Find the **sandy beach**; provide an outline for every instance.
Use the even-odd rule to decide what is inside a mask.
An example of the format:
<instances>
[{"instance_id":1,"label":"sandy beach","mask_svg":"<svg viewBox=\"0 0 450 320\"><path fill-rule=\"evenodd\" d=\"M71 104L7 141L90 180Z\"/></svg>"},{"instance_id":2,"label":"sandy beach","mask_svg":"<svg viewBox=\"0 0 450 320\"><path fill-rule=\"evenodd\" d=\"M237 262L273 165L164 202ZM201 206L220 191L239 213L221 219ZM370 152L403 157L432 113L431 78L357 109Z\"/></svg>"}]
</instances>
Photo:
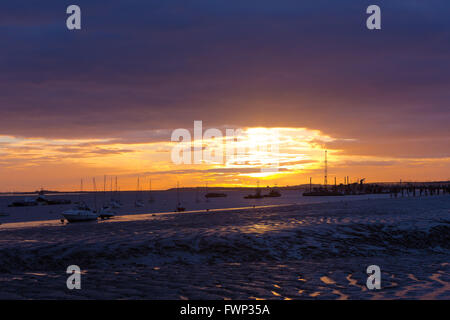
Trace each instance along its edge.
<instances>
[{"instance_id":1,"label":"sandy beach","mask_svg":"<svg viewBox=\"0 0 450 320\"><path fill-rule=\"evenodd\" d=\"M399 299L450 299L450 196L436 196L419 198L340 200L342 201L205 212L123 216L107 221L63 225L55 222L0 226L0 298L5 299ZM371 291L366 288L366 267L373 264L379 265L382 272L382 290ZM66 287L66 267L78 264L82 270L82 289L70 291Z\"/></svg>"}]
</instances>

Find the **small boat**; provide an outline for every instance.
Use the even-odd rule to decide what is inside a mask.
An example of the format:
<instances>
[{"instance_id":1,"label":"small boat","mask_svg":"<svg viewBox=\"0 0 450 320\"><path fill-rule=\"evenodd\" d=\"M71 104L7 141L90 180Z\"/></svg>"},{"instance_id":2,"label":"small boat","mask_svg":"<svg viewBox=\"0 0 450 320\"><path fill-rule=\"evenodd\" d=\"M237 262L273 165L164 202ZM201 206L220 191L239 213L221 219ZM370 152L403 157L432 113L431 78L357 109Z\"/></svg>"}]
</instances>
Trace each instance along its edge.
<instances>
[{"instance_id":1,"label":"small boat","mask_svg":"<svg viewBox=\"0 0 450 320\"><path fill-rule=\"evenodd\" d=\"M38 193L38 195L35 199L35 202L39 205L63 205L70 204L71 202L71 200L61 199L53 199L51 200L46 197L45 192L42 188Z\"/></svg>"},{"instance_id":2,"label":"small boat","mask_svg":"<svg viewBox=\"0 0 450 320\"><path fill-rule=\"evenodd\" d=\"M196 203L200 203L201 202L199 196L198 191L198 187L196 190L196 196L195 201Z\"/></svg>"},{"instance_id":3,"label":"small boat","mask_svg":"<svg viewBox=\"0 0 450 320\"><path fill-rule=\"evenodd\" d=\"M136 200L135 203L135 207L144 207L145 205L143 201L141 200Z\"/></svg>"},{"instance_id":4,"label":"small boat","mask_svg":"<svg viewBox=\"0 0 450 320\"><path fill-rule=\"evenodd\" d=\"M208 184L206 181L206 186L205 190L207 193L208 195ZM206 197L206 198L205 202L209 202L209 197Z\"/></svg>"},{"instance_id":5,"label":"small boat","mask_svg":"<svg viewBox=\"0 0 450 320\"><path fill-rule=\"evenodd\" d=\"M32 199L26 198L27 199L15 201L11 203L8 207L20 207L37 206L38 204L39 203Z\"/></svg>"},{"instance_id":6,"label":"small boat","mask_svg":"<svg viewBox=\"0 0 450 320\"><path fill-rule=\"evenodd\" d=\"M256 191L255 189L255 194L251 194L244 197L244 199L260 199L265 197L261 194L261 191L259 187L259 182L258 180Z\"/></svg>"},{"instance_id":7,"label":"small boat","mask_svg":"<svg viewBox=\"0 0 450 320\"><path fill-rule=\"evenodd\" d=\"M111 207L115 209L121 208L123 206L121 202L117 200L111 199L110 204Z\"/></svg>"},{"instance_id":8,"label":"small boat","mask_svg":"<svg viewBox=\"0 0 450 320\"><path fill-rule=\"evenodd\" d=\"M98 215L91 210L87 205L83 204L81 204L74 209L68 210L63 212L62 214L67 221L70 222L75 222L90 221L97 220L98 216Z\"/></svg>"},{"instance_id":9,"label":"small boat","mask_svg":"<svg viewBox=\"0 0 450 320\"><path fill-rule=\"evenodd\" d=\"M108 219L113 217L117 214L108 206L103 206L105 207L101 208L98 216L102 219Z\"/></svg>"},{"instance_id":10,"label":"small boat","mask_svg":"<svg viewBox=\"0 0 450 320\"><path fill-rule=\"evenodd\" d=\"M185 207L182 206L181 203L179 189L179 182L177 182L177 203L176 212L181 212L185 211Z\"/></svg>"},{"instance_id":11,"label":"small boat","mask_svg":"<svg viewBox=\"0 0 450 320\"><path fill-rule=\"evenodd\" d=\"M111 183L110 181L111 187L111 191L110 189L111 197L109 202L109 206L114 209L119 209L123 207L123 205L120 199L120 191L118 185L118 180L116 175L115 180L115 186L113 190L113 179L111 176Z\"/></svg>"},{"instance_id":12,"label":"small boat","mask_svg":"<svg viewBox=\"0 0 450 320\"><path fill-rule=\"evenodd\" d=\"M39 204L48 204L48 200L43 192L44 191L40 191L38 196L36 197L35 201Z\"/></svg>"},{"instance_id":13,"label":"small boat","mask_svg":"<svg viewBox=\"0 0 450 320\"><path fill-rule=\"evenodd\" d=\"M140 200L140 179L138 176L137 181L137 189L136 194L135 207L144 207L144 202L141 198Z\"/></svg>"},{"instance_id":14,"label":"small boat","mask_svg":"<svg viewBox=\"0 0 450 320\"><path fill-rule=\"evenodd\" d=\"M181 212L185 211L185 208L180 205L182 204L178 204L176 210L176 212Z\"/></svg>"},{"instance_id":15,"label":"small boat","mask_svg":"<svg viewBox=\"0 0 450 320\"><path fill-rule=\"evenodd\" d=\"M264 195L264 197L281 197L281 194L279 190L275 189L271 189L269 193L269 194Z\"/></svg>"},{"instance_id":16,"label":"small boat","mask_svg":"<svg viewBox=\"0 0 450 320\"><path fill-rule=\"evenodd\" d=\"M251 194L243 197L246 199L260 199L265 197L261 194L261 191L258 186L258 188L255 190L255 194Z\"/></svg>"},{"instance_id":17,"label":"small boat","mask_svg":"<svg viewBox=\"0 0 450 320\"><path fill-rule=\"evenodd\" d=\"M149 197L148 201L149 203L153 203L154 201L154 199L152 193L152 181L153 180L149 179Z\"/></svg>"}]
</instances>

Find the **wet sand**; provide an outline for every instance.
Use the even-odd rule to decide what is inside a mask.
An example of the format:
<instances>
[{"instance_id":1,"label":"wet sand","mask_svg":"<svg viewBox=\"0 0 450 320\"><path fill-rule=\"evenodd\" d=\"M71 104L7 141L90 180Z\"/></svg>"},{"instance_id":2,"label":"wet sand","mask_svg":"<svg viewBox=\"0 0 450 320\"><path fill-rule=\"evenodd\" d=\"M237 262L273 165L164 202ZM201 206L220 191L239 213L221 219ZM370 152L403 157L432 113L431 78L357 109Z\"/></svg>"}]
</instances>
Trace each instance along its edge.
<instances>
[{"instance_id":1,"label":"wet sand","mask_svg":"<svg viewBox=\"0 0 450 320\"><path fill-rule=\"evenodd\" d=\"M282 299L450 299L450 197L440 197L366 200L220 211L136 216L130 221L122 220L72 224L7 228L0 226L0 298L9 299ZM367 265L378 264L382 272L382 290L371 291L365 287ZM74 263L82 268L82 289L70 291L66 287L66 267Z\"/></svg>"}]
</instances>

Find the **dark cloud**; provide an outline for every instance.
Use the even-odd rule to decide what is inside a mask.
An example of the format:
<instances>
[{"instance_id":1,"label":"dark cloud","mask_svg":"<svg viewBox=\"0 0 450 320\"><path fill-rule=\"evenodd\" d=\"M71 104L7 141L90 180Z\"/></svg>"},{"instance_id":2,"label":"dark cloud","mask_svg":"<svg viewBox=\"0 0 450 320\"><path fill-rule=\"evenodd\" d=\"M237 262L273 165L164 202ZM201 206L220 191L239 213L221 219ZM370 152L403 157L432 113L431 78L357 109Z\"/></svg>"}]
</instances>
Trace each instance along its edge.
<instances>
[{"instance_id":1,"label":"dark cloud","mask_svg":"<svg viewBox=\"0 0 450 320\"><path fill-rule=\"evenodd\" d=\"M365 9L370 3L366 1L345 1L323 0L306 2L294 1L178 1L76 1L82 7L83 29L76 33L65 29L65 8L69 3L54 0L44 1L19 0L0 4L0 37L2 44L0 55L0 134L31 137L68 138L101 138L133 143L169 139L170 130L178 127L191 128L194 120L203 120L206 127L219 127L224 125L309 127L339 138L358 138L360 142L343 146L348 154L387 154L407 157L415 155L448 156L440 144L432 142L449 136L450 66L450 29L448 1L377 1L382 8L382 31L372 32L365 29ZM150 130L161 130L158 137L151 136ZM399 148L407 140L407 147Z\"/></svg>"},{"instance_id":2,"label":"dark cloud","mask_svg":"<svg viewBox=\"0 0 450 320\"><path fill-rule=\"evenodd\" d=\"M334 149L338 151L337 154L355 156L376 156L402 158L450 158L450 149L446 146L450 145L450 137L439 137L431 139L423 138L419 136L415 138L406 139L404 138L396 139L395 137L391 139L377 140L376 138L372 138L362 141L354 141L338 140L326 143L318 143L322 146L329 149Z\"/></svg>"}]
</instances>

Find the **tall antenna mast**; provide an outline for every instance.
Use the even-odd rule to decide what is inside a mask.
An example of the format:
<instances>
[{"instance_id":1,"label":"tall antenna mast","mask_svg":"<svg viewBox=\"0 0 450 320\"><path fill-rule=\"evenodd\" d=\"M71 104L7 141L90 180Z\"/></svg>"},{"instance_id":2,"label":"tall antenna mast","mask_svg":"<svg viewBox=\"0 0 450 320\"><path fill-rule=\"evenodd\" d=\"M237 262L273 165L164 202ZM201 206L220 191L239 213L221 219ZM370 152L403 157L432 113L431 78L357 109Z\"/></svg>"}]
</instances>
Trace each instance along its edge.
<instances>
[{"instance_id":1,"label":"tall antenna mast","mask_svg":"<svg viewBox=\"0 0 450 320\"><path fill-rule=\"evenodd\" d=\"M327 150L325 150L325 162L324 177L324 184L326 190L327 187Z\"/></svg>"}]
</instances>

